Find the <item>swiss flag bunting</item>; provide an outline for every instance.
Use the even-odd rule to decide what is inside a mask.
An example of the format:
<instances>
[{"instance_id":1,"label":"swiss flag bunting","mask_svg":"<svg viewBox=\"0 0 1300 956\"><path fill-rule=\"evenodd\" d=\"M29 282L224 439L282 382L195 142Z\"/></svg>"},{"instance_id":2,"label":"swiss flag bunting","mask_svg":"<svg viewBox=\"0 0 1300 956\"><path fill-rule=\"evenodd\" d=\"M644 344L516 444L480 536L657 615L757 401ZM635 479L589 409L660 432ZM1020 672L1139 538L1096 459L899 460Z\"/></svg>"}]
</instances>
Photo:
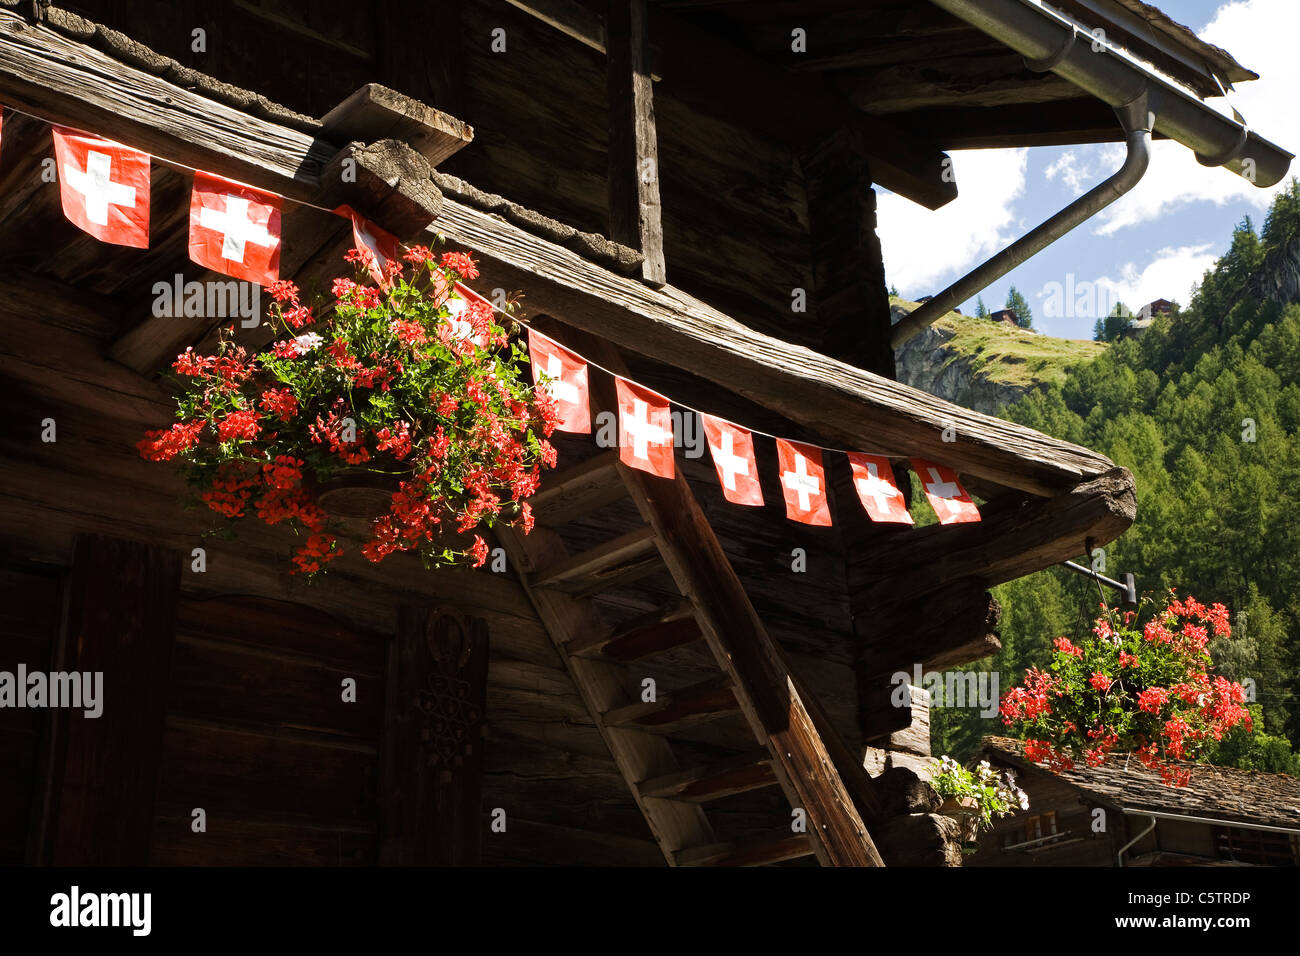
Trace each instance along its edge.
<instances>
[{"instance_id":1,"label":"swiss flag bunting","mask_svg":"<svg viewBox=\"0 0 1300 956\"><path fill-rule=\"evenodd\" d=\"M467 338L480 348L486 348L490 342L487 333L475 334L473 325L466 313L473 307L484 310L490 319L495 310L490 301L457 281L454 286L454 292L446 299L446 305L449 311L453 334L458 338Z\"/></svg>"},{"instance_id":2,"label":"swiss flag bunting","mask_svg":"<svg viewBox=\"0 0 1300 956\"><path fill-rule=\"evenodd\" d=\"M725 498L734 504L760 506L764 503L758 476L751 432L722 419L700 413L707 443L716 468Z\"/></svg>"},{"instance_id":3,"label":"swiss flag bunting","mask_svg":"<svg viewBox=\"0 0 1300 956\"><path fill-rule=\"evenodd\" d=\"M922 459L911 459L912 465L921 481L925 493L941 524L976 522L981 520L977 507L960 483L957 475L953 470Z\"/></svg>"},{"instance_id":4,"label":"swiss flag bunting","mask_svg":"<svg viewBox=\"0 0 1300 956\"><path fill-rule=\"evenodd\" d=\"M814 446L777 438L776 442L781 483L787 510L787 517L792 520L811 525L830 526L832 522L820 449Z\"/></svg>"},{"instance_id":5,"label":"swiss flag bunting","mask_svg":"<svg viewBox=\"0 0 1300 956\"><path fill-rule=\"evenodd\" d=\"M353 237L354 245L367 259L367 266L370 276L378 287L386 289L391 286L387 270L390 263L400 262L401 245L398 239L374 223L366 219L346 204L335 208L335 213L350 219L353 227Z\"/></svg>"},{"instance_id":6,"label":"swiss flag bunting","mask_svg":"<svg viewBox=\"0 0 1300 956\"><path fill-rule=\"evenodd\" d=\"M576 433L591 433L588 393L588 367L584 359L553 340L529 328L528 343L534 384L539 388L545 388L555 400L558 420L556 428L561 431ZM542 382L543 373L550 379L544 386Z\"/></svg>"},{"instance_id":7,"label":"swiss flag bunting","mask_svg":"<svg viewBox=\"0 0 1300 956\"><path fill-rule=\"evenodd\" d=\"M148 248L149 218L150 159L149 154L100 138L55 125L52 129L63 211L69 220L83 231L104 242L139 248Z\"/></svg>"},{"instance_id":8,"label":"swiss flag bunting","mask_svg":"<svg viewBox=\"0 0 1300 956\"><path fill-rule=\"evenodd\" d=\"M281 197L206 173L195 172L190 219L189 252L191 260L201 266L238 279L269 285L278 278L281 241Z\"/></svg>"},{"instance_id":9,"label":"swiss flag bunting","mask_svg":"<svg viewBox=\"0 0 1300 956\"><path fill-rule=\"evenodd\" d=\"M906 507L902 493L898 487L889 460L885 457L849 452L847 456L851 464L854 487L865 509L873 521L913 525L913 520Z\"/></svg>"},{"instance_id":10,"label":"swiss flag bunting","mask_svg":"<svg viewBox=\"0 0 1300 956\"><path fill-rule=\"evenodd\" d=\"M620 460L627 465L666 478L674 478L674 441L669 400L656 392L616 376L619 423Z\"/></svg>"}]
</instances>

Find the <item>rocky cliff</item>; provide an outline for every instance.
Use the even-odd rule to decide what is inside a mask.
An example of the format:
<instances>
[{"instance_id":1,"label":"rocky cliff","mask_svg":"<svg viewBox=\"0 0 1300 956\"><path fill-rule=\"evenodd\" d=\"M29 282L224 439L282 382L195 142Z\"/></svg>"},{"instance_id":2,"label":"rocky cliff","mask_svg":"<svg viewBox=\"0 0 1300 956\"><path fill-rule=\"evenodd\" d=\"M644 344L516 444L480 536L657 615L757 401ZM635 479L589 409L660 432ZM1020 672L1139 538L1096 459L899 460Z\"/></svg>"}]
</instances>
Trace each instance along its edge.
<instances>
[{"instance_id":1,"label":"rocky cliff","mask_svg":"<svg viewBox=\"0 0 1300 956\"><path fill-rule=\"evenodd\" d=\"M1106 346L1091 341L1059 339L976 318L950 313L894 351L897 377L902 382L959 405L992 415L1045 382L1063 380L1067 366L1096 357ZM895 322L916 307L914 303L896 299L890 304Z\"/></svg>"}]
</instances>

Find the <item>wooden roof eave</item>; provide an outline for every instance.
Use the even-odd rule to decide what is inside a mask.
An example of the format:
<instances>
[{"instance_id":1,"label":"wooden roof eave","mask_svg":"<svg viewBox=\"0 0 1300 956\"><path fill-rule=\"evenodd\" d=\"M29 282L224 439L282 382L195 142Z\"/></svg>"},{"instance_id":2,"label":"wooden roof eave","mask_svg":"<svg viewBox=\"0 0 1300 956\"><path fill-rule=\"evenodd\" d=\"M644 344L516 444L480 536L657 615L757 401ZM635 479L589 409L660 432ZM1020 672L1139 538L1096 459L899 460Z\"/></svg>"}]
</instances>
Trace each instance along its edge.
<instances>
[{"instance_id":1,"label":"wooden roof eave","mask_svg":"<svg viewBox=\"0 0 1300 956\"><path fill-rule=\"evenodd\" d=\"M503 219L445 197L439 215L430 229L478 253L486 280L497 287L525 289L527 306L657 361L677 365L810 428L829 441L853 449L889 455L928 457L994 484L1051 497L1115 469L1114 463L1100 454L1011 423L957 406L924 392L848 365L816 351L759 333L670 284L658 290L600 268L572 251L528 233ZM946 428L956 440L944 441Z\"/></svg>"},{"instance_id":2,"label":"wooden roof eave","mask_svg":"<svg viewBox=\"0 0 1300 956\"><path fill-rule=\"evenodd\" d=\"M658 290L613 273L571 251L485 212L444 197L431 228L480 255L486 284L526 290L530 308L650 358L684 368L816 431L831 443L864 451L932 458L984 482L1052 498L1116 470L1112 461L1090 450L958 406L804 348L756 332L670 284ZM321 136L246 113L127 64L44 26L0 9L0 102L104 135L183 164L203 168L296 198L316 196L321 187L321 173L339 151ZM429 184L389 183L390 188L430 195ZM1132 496L1132 479L1125 471L1121 494ZM956 441L943 441L945 429Z\"/></svg>"}]
</instances>

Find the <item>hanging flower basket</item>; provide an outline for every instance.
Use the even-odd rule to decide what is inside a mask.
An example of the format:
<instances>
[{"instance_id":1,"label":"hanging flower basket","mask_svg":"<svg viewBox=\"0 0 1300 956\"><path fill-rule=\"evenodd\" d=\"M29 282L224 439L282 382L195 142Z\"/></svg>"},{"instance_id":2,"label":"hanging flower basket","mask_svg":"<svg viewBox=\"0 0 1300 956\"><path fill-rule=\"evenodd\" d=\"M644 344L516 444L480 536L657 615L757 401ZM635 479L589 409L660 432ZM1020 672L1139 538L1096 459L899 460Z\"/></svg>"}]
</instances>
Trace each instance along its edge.
<instances>
[{"instance_id":1,"label":"hanging flower basket","mask_svg":"<svg viewBox=\"0 0 1300 956\"><path fill-rule=\"evenodd\" d=\"M280 280L269 288L273 301L267 321L282 338L252 356L233 341L234 329L224 329L215 355L199 355L188 349L173 364L178 423L148 434L137 446L147 460L176 461L201 502L228 522L255 516L268 525L289 525L302 538L293 557L294 573L318 573L343 552L339 538L364 530L361 554L374 563L398 551L416 551L428 566L485 562L488 547L476 530L506 519L530 531L533 521L526 499L538 488L542 468L555 465L555 450L547 440L555 425L554 400L522 378L523 345L512 339L491 305L458 285L479 275L470 256L451 252L436 258L426 246L415 246L381 272L355 248L345 258L357 268L357 279L336 278L329 301L310 307L292 282ZM379 282L365 284L368 269Z\"/></svg>"},{"instance_id":2,"label":"hanging flower basket","mask_svg":"<svg viewBox=\"0 0 1300 956\"><path fill-rule=\"evenodd\" d=\"M1103 609L1089 638L1077 644L1064 637L1057 638L1049 672L1030 668L1021 685L1010 690L1001 703L1002 720L1026 739L1025 756L1057 772L1073 768L1080 758L1091 768L1105 764L1112 754L1128 753L1159 773L1169 786L1186 786L1191 772L1175 762L1196 760L1237 723L1251 729L1244 687L1214 673L1207 646L1211 636L1230 638L1229 610L1220 603L1207 607L1194 599L1178 600L1173 591L1140 630L1135 613Z\"/></svg>"}]
</instances>

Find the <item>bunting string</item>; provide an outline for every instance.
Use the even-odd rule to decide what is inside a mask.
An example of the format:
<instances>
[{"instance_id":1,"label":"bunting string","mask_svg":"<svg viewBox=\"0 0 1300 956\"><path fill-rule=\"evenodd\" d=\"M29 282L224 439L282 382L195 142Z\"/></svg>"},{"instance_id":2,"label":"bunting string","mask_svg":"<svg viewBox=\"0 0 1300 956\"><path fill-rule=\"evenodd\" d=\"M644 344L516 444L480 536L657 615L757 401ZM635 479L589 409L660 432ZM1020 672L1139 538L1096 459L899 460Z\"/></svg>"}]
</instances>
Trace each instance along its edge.
<instances>
[{"instance_id":1,"label":"bunting string","mask_svg":"<svg viewBox=\"0 0 1300 956\"><path fill-rule=\"evenodd\" d=\"M846 455L851 466L854 489L872 521L913 525L888 457L793 440L736 424L665 396L571 350L458 282L449 306L457 336L474 334L464 313L469 308L487 309L526 329L534 383L555 401L559 431L590 434L589 365L613 377L617 396L617 436L620 458L626 465L667 479L675 476L675 444L671 414L673 405L698 415L725 499L742 506L764 505L752 436L771 438L776 443L781 491L789 519L814 526L832 525L824 452ZM0 136L6 109L51 125L63 213L74 225L102 242L148 248L150 161L193 172L188 253L191 261L212 271L266 287L278 279L281 241L281 212L284 201L351 219L356 246L370 254L371 273L382 286L386 283L383 266L401 256L402 242L346 205L333 209L256 188L15 109L0 106ZM940 524L980 521L979 511L952 469L920 458L909 459Z\"/></svg>"}]
</instances>

